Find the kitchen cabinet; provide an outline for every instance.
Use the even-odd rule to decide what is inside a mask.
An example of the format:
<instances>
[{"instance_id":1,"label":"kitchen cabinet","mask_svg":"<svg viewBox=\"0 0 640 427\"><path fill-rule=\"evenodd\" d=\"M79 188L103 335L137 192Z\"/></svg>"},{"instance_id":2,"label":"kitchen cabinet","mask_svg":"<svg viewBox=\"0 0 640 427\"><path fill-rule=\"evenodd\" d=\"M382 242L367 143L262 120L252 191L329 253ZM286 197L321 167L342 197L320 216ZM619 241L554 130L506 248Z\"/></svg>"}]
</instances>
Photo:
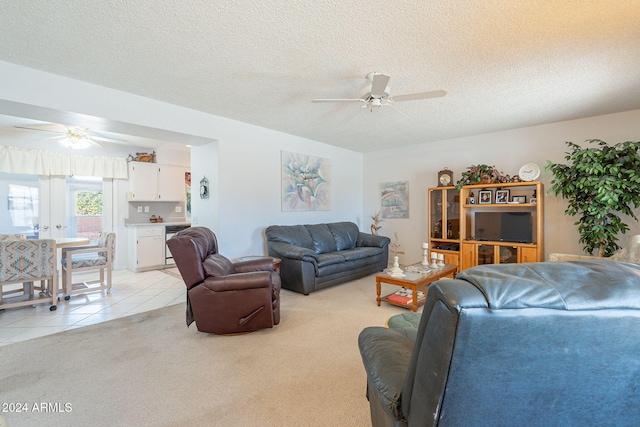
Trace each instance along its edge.
<instances>
[{"instance_id":1,"label":"kitchen cabinet","mask_svg":"<svg viewBox=\"0 0 640 427\"><path fill-rule=\"evenodd\" d=\"M136 272L151 270L165 267L165 226L133 226L129 228L129 259L128 266L129 270Z\"/></svg>"},{"instance_id":2,"label":"kitchen cabinet","mask_svg":"<svg viewBox=\"0 0 640 427\"><path fill-rule=\"evenodd\" d=\"M173 202L184 201L186 197L185 173L189 171L188 167L141 162L129 162L129 184L128 201L164 201Z\"/></svg>"}]
</instances>

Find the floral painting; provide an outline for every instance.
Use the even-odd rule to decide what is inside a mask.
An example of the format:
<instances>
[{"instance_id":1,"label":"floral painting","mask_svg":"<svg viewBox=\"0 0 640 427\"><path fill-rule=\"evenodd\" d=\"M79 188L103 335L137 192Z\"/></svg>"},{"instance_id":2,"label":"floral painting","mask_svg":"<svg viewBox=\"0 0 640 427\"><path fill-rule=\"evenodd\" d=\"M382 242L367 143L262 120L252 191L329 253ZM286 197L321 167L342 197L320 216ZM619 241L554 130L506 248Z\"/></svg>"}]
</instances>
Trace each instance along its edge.
<instances>
[{"instance_id":1,"label":"floral painting","mask_svg":"<svg viewBox=\"0 0 640 427\"><path fill-rule=\"evenodd\" d=\"M380 184L382 218L409 218L409 204L408 181L402 181L400 182L389 182Z\"/></svg>"},{"instance_id":2,"label":"floral painting","mask_svg":"<svg viewBox=\"0 0 640 427\"><path fill-rule=\"evenodd\" d=\"M330 210L331 204L331 176L330 159L290 152L281 151L282 173L282 211L309 211Z\"/></svg>"}]
</instances>

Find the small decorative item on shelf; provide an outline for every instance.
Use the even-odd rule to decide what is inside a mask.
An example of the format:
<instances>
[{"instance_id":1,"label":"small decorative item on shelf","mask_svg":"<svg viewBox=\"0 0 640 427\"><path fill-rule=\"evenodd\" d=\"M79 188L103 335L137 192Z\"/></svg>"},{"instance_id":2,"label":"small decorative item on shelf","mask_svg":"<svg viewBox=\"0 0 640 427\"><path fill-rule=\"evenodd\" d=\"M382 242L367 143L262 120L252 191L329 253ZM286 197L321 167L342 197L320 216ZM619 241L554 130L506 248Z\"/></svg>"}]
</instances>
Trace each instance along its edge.
<instances>
[{"instance_id":1,"label":"small decorative item on shelf","mask_svg":"<svg viewBox=\"0 0 640 427\"><path fill-rule=\"evenodd\" d=\"M447 186L451 185L453 182L453 172L446 167L444 169L438 172L438 187Z\"/></svg>"},{"instance_id":2,"label":"small decorative item on shelf","mask_svg":"<svg viewBox=\"0 0 640 427\"><path fill-rule=\"evenodd\" d=\"M479 199L478 203L481 204L491 204L492 202L492 191L490 190L482 190L480 191L479 192Z\"/></svg>"},{"instance_id":3,"label":"small decorative item on shelf","mask_svg":"<svg viewBox=\"0 0 640 427\"><path fill-rule=\"evenodd\" d=\"M503 203L507 203L509 199L509 190L497 190L496 193L496 199L495 203L499 204Z\"/></svg>"},{"instance_id":4,"label":"small decorative item on shelf","mask_svg":"<svg viewBox=\"0 0 640 427\"><path fill-rule=\"evenodd\" d=\"M156 159L156 154L154 150L152 153L137 152L135 158L133 155L129 155L127 159L127 161L145 162L151 163L155 163Z\"/></svg>"},{"instance_id":5,"label":"small decorative item on shelf","mask_svg":"<svg viewBox=\"0 0 640 427\"><path fill-rule=\"evenodd\" d=\"M157 219L156 215L151 215L150 220L151 223L157 223L158 221L158 217Z\"/></svg>"},{"instance_id":6,"label":"small decorative item on shelf","mask_svg":"<svg viewBox=\"0 0 640 427\"><path fill-rule=\"evenodd\" d=\"M469 193L468 204L474 204L476 203L475 196L474 192L472 191Z\"/></svg>"},{"instance_id":7,"label":"small decorative item on shelf","mask_svg":"<svg viewBox=\"0 0 640 427\"><path fill-rule=\"evenodd\" d=\"M444 267L444 254L440 253L437 256L437 266L440 267Z\"/></svg>"}]
</instances>

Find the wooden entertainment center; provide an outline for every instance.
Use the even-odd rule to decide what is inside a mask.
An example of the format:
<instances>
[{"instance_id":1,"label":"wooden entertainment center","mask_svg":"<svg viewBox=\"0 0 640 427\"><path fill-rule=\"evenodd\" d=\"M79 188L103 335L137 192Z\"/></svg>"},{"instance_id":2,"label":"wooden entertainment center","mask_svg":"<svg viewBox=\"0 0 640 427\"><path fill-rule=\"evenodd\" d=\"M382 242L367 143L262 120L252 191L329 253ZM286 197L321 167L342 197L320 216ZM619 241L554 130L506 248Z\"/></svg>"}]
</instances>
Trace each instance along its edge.
<instances>
[{"instance_id":1,"label":"wooden entertainment center","mask_svg":"<svg viewBox=\"0 0 640 427\"><path fill-rule=\"evenodd\" d=\"M428 211L429 251L444 254L444 263L458 265L459 271L477 265L488 264L534 262L542 261L544 256L543 245L544 226L543 215L543 207L544 190L541 181L494 183L463 186L459 192L454 186L428 188ZM496 238L495 240L480 239L475 236L476 213L508 213L521 214L531 218L531 230L515 230L516 234L528 236L520 241L513 239L505 240Z\"/></svg>"}]
</instances>

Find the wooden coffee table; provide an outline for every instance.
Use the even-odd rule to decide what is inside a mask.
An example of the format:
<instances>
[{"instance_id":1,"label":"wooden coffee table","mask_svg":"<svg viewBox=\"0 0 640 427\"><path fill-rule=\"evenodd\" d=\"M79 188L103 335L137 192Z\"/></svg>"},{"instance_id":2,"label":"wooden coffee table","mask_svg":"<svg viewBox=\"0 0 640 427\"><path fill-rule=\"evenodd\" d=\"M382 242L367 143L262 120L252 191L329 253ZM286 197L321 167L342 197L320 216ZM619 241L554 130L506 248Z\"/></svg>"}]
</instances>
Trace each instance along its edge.
<instances>
[{"instance_id":1,"label":"wooden coffee table","mask_svg":"<svg viewBox=\"0 0 640 427\"><path fill-rule=\"evenodd\" d=\"M418 289L425 287L438 280L445 277L449 277L454 278L457 273L457 265L446 264L444 267L432 268L427 273L407 271L407 268L403 268L405 277L394 277L384 272L375 275L376 282L377 304L379 307L382 300L390 304L406 308L411 308L413 312L416 312L418 307L424 305L424 299L418 301ZM397 301L393 301L388 299L391 294L381 297L381 284L384 283L404 287L412 291L412 301L405 304ZM423 267L419 264L415 264L416 267Z\"/></svg>"}]
</instances>

